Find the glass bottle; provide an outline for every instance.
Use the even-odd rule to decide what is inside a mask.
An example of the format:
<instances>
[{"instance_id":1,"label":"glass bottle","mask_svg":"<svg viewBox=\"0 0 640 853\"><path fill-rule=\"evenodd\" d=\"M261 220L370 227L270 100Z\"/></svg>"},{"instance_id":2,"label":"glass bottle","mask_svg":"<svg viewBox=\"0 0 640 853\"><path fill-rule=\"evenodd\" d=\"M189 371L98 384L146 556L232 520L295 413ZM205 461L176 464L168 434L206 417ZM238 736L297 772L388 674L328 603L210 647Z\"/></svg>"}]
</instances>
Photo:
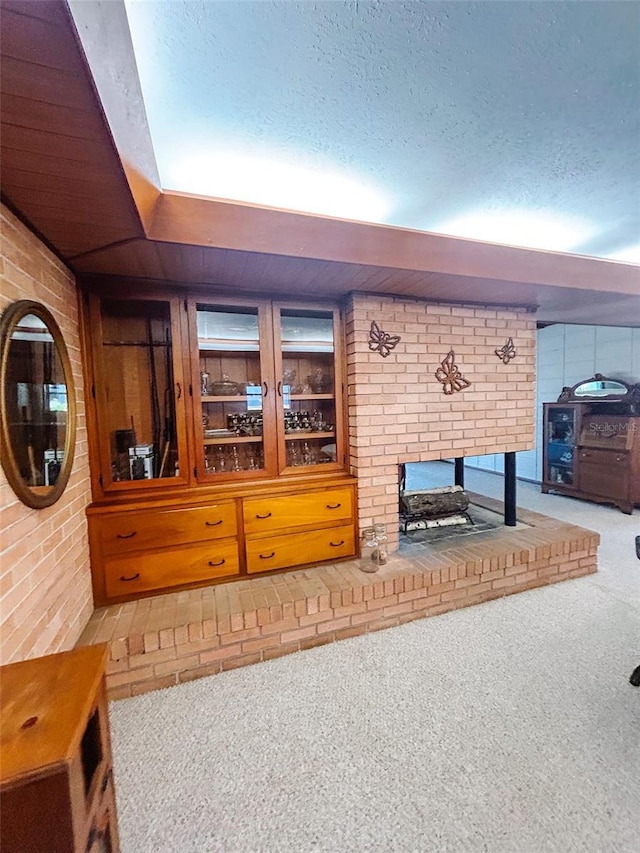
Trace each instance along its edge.
<instances>
[{"instance_id":1,"label":"glass bottle","mask_svg":"<svg viewBox=\"0 0 640 853\"><path fill-rule=\"evenodd\" d=\"M301 463L299 446L299 442L289 442L288 453L288 461L290 466L299 466Z\"/></svg>"},{"instance_id":2,"label":"glass bottle","mask_svg":"<svg viewBox=\"0 0 640 853\"><path fill-rule=\"evenodd\" d=\"M237 446L233 445L231 452L231 471L237 472L243 470L238 451Z\"/></svg>"}]
</instances>

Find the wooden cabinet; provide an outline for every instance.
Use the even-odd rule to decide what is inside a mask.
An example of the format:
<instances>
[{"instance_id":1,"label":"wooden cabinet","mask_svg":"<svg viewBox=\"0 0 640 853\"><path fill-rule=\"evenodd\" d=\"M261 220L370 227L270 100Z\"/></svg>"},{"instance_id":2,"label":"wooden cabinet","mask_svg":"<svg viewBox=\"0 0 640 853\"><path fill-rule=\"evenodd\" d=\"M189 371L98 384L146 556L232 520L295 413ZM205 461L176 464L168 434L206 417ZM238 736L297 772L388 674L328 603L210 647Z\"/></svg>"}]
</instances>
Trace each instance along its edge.
<instances>
[{"instance_id":1,"label":"wooden cabinet","mask_svg":"<svg viewBox=\"0 0 640 853\"><path fill-rule=\"evenodd\" d=\"M1 693L0 830L0 849L5 853L98 853L116 853L119 849L104 674L107 650L105 644L7 665L0 670Z\"/></svg>"},{"instance_id":2,"label":"wooden cabinet","mask_svg":"<svg viewBox=\"0 0 640 853\"><path fill-rule=\"evenodd\" d=\"M268 571L282 567L351 557L355 552L355 536L353 520L355 507L353 490L350 486L277 497L272 496L243 500L243 525L245 534L247 569L249 574Z\"/></svg>"},{"instance_id":3,"label":"wooden cabinet","mask_svg":"<svg viewBox=\"0 0 640 853\"><path fill-rule=\"evenodd\" d=\"M129 556L134 553L155 548L160 544L172 547L236 536L236 507L233 501L220 501L202 507L169 509L163 508L142 511L134 510L106 516L99 527L100 546L103 554L108 557L120 555Z\"/></svg>"},{"instance_id":4,"label":"wooden cabinet","mask_svg":"<svg viewBox=\"0 0 640 853\"><path fill-rule=\"evenodd\" d=\"M344 468L344 417L342 405L342 360L339 312L333 307L294 307L280 303L258 302L251 304L212 304L189 300L191 339L198 342L192 349L192 387L194 391L196 464L197 480L203 483L225 482L285 475L302 476L315 470L336 471Z\"/></svg>"},{"instance_id":5,"label":"wooden cabinet","mask_svg":"<svg viewBox=\"0 0 640 853\"><path fill-rule=\"evenodd\" d=\"M175 295L152 294L144 298L133 298L125 292L101 297L94 293L88 297L85 323L88 359L92 373L90 393L96 407L90 414L90 446L94 494L101 496L162 489L186 485L190 480L187 441L186 383L184 378L182 351L183 344L181 302Z\"/></svg>"},{"instance_id":6,"label":"wooden cabinet","mask_svg":"<svg viewBox=\"0 0 640 853\"><path fill-rule=\"evenodd\" d=\"M210 293L193 291L136 290L135 298L121 283L85 283L85 338L91 403L87 412L94 502L88 511L95 602L99 605L174 589L355 555L355 479L347 474L343 328L339 308L328 303L300 303L229 296L212 299ZM319 534L295 545L293 538L278 543L277 556L265 559L265 549L249 543L262 535L296 536L302 531ZM252 500L269 507L271 523L256 527L251 516ZM333 497L340 506L327 511ZM326 538L334 527L341 535Z\"/></svg>"},{"instance_id":7,"label":"wooden cabinet","mask_svg":"<svg viewBox=\"0 0 640 853\"><path fill-rule=\"evenodd\" d=\"M544 483L548 485L577 487L576 464L577 458L576 453L580 411L579 405L573 404L544 404L544 429L545 443L543 449L543 455Z\"/></svg>"},{"instance_id":8,"label":"wooden cabinet","mask_svg":"<svg viewBox=\"0 0 640 853\"><path fill-rule=\"evenodd\" d=\"M303 528L309 525L316 526L323 524L334 525L339 522L350 521L354 512L352 488L344 487L277 497L269 496L243 500L243 518L245 534L252 536L259 536L290 527Z\"/></svg>"},{"instance_id":9,"label":"wooden cabinet","mask_svg":"<svg viewBox=\"0 0 640 853\"><path fill-rule=\"evenodd\" d=\"M640 504L640 391L638 386L606 378L598 374L593 378L564 391L557 403L544 404L543 492L556 491L560 493L599 502L616 504L623 512L631 513L635 504Z\"/></svg>"}]
</instances>

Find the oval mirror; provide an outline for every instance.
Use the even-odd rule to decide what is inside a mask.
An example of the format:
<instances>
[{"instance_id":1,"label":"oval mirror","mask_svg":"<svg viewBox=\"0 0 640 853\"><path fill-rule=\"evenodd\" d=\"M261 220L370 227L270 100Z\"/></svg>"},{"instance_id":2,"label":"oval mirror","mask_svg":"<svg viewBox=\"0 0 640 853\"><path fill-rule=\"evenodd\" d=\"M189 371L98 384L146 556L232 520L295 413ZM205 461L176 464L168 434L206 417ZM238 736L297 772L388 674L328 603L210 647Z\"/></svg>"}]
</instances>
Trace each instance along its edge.
<instances>
[{"instance_id":1,"label":"oval mirror","mask_svg":"<svg viewBox=\"0 0 640 853\"><path fill-rule=\"evenodd\" d=\"M626 394L628 390L626 386L617 381L603 378L602 380L592 380L583 383L576 387L573 392L575 396L604 397L613 395L618 396Z\"/></svg>"},{"instance_id":2,"label":"oval mirror","mask_svg":"<svg viewBox=\"0 0 640 853\"><path fill-rule=\"evenodd\" d=\"M58 325L49 311L39 303L23 300L9 305L0 322L0 445L2 466L12 488L21 501L34 509L49 506L59 499L67 483L72 466L75 443L76 409L71 367L65 343Z\"/></svg>"}]
</instances>

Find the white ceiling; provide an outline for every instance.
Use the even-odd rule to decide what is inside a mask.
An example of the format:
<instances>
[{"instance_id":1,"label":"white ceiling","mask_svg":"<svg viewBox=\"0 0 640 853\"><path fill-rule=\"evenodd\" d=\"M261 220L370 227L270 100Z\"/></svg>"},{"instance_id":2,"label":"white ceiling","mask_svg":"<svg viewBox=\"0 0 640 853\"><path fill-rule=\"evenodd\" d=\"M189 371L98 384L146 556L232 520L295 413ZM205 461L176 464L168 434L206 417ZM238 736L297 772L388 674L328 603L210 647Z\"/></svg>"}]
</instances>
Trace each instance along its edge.
<instances>
[{"instance_id":1,"label":"white ceiling","mask_svg":"<svg viewBox=\"0 0 640 853\"><path fill-rule=\"evenodd\" d=\"M640 3L613 0L530 2L395 2L268 0L125 0L153 144L163 188L504 243L640 262Z\"/></svg>"}]
</instances>

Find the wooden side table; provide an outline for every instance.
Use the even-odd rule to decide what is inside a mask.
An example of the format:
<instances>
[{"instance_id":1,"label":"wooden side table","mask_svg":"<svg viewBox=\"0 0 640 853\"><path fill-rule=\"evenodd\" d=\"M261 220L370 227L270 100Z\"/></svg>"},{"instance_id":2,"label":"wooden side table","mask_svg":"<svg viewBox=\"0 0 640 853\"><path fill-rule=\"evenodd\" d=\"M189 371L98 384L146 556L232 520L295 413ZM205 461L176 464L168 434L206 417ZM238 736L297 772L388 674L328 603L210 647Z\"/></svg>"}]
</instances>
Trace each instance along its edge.
<instances>
[{"instance_id":1,"label":"wooden side table","mask_svg":"<svg viewBox=\"0 0 640 853\"><path fill-rule=\"evenodd\" d=\"M5 853L119 853L109 727L104 675L108 649L103 643L0 667L0 849Z\"/></svg>"}]
</instances>

